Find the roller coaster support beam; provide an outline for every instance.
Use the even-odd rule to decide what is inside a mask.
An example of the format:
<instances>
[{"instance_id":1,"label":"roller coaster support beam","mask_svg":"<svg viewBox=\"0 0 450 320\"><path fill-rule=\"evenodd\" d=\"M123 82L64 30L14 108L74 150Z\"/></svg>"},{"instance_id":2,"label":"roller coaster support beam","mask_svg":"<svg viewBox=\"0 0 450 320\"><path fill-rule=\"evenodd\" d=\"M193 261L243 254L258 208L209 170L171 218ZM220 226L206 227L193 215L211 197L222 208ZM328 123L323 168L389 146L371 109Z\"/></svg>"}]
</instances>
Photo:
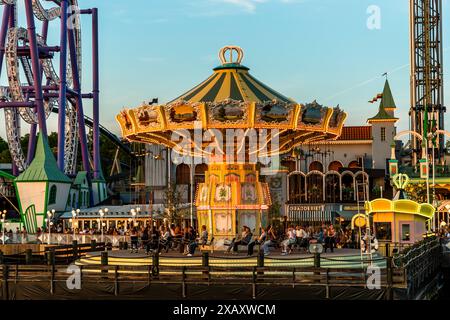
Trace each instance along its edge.
<instances>
[{"instance_id":1,"label":"roller coaster support beam","mask_svg":"<svg viewBox=\"0 0 450 320\"><path fill-rule=\"evenodd\" d=\"M92 186L91 173L87 143L86 131L85 126L83 107L78 66L75 41L75 34L73 28L67 28L68 32L68 41L70 52L71 62L71 66L73 78L73 85L74 89L77 93L76 102L78 125L78 129L81 149L83 166L85 171L87 172L89 186L90 190ZM94 205L93 204L93 195L90 191L90 206Z\"/></svg>"},{"instance_id":2,"label":"roller coaster support beam","mask_svg":"<svg viewBox=\"0 0 450 320\"><path fill-rule=\"evenodd\" d=\"M2 22L0 32L0 75L2 70L3 60L5 52L5 47L6 37L8 29L9 17L10 19L11 6L9 5L5 5L2 18Z\"/></svg>"},{"instance_id":3,"label":"roller coaster support beam","mask_svg":"<svg viewBox=\"0 0 450 320\"><path fill-rule=\"evenodd\" d=\"M12 5L9 5L10 12L9 17L9 28L14 28L15 26L15 8L16 4ZM12 161L12 173L14 176L18 176L19 172L19 169L15 161Z\"/></svg>"},{"instance_id":4,"label":"roller coaster support beam","mask_svg":"<svg viewBox=\"0 0 450 320\"><path fill-rule=\"evenodd\" d=\"M27 157L26 161L27 165L31 164L32 161L34 157L37 137L36 134L37 129L37 125L38 124L34 123L30 125L30 132L29 136ZM42 23L41 35L44 40L45 43L47 43L48 31L49 22L48 20L44 20L43 25ZM43 74L43 69L41 67L41 78ZM44 88L43 86L43 90L47 90Z\"/></svg>"},{"instance_id":5,"label":"roller coaster support beam","mask_svg":"<svg viewBox=\"0 0 450 320\"><path fill-rule=\"evenodd\" d=\"M60 44L61 48L60 55L60 71L59 101L58 124L58 148L57 161L59 169L64 172L64 167L65 135L66 104L67 84L66 74L67 70L67 29L68 5L67 0L61 0L61 21Z\"/></svg>"},{"instance_id":6,"label":"roller coaster support beam","mask_svg":"<svg viewBox=\"0 0 450 320\"><path fill-rule=\"evenodd\" d=\"M47 130L43 99L42 90L41 75L41 71L39 59L39 56L34 18L32 4L32 0L25 0L25 6L27 22L28 30L28 37L30 45L31 57L31 64L33 73L33 77L35 92L35 100L37 107L37 113L39 129L41 134L47 139Z\"/></svg>"},{"instance_id":7,"label":"roller coaster support beam","mask_svg":"<svg viewBox=\"0 0 450 320\"><path fill-rule=\"evenodd\" d=\"M99 129L99 58L98 35L98 12L97 8L92 8L92 51L93 85L93 128L93 154L94 178L98 178L102 176L101 171L100 153L99 136L100 136Z\"/></svg>"}]
</instances>

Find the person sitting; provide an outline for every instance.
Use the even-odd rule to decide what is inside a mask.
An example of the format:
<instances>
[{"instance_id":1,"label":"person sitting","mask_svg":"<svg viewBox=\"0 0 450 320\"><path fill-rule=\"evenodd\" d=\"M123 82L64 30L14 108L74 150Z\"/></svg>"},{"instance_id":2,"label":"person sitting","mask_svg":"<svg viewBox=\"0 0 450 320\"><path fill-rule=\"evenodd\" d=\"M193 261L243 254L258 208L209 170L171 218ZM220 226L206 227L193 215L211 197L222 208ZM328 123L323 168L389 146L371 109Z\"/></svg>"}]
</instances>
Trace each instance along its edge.
<instances>
[{"instance_id":1,"label":"person sitting","mask_svg":"<svg viewBox=\"0 0 450 320\"><path fill-rule=\"evenodd\" d=\"M137 254L138 250L138 234L136 228L134 227L131 231L130 235L131 241L131 251L133 254L134 250Z\"/></svg>"},{"instance_id":2,"label":"person sitting","mask_svg":"<svg viewBox=\"0 0 450 320\"><path fill-rule=\"evenodd\" d=\"M308 235L303 226L298 226L298 228L296 230L296 242L299 247L300 248L304 248L306 249L308 245Z\"/></svg>"},{"instance_id":3,"label":"person sitting","mask_svg":"<svg viewBox=\"0 0 450 320\"><path fill-rule=\"evenodd\" d=\"M270 224L269 227L267 229L267 235L268 239L262 244L261 249L262 250L263 250L265 256L269 255L270 253L270 252L269 248L275 244L277 239L276 234L273 227Z\"/></svg>"},{"instance_id":4,"label":"person sitting","mask_svg":"<svg viewBox=\"0 0 450 320\"><path fill-rule=\"evenodd\" d=\"M290 253L288 253L288 248L294 244L296 243L296 234L294 229L292 226L288 228L287 235L287 239L285 239L282 243L282 255L286 255Z\"/></svg>"},{"instance_id":5,"label":"person sitting","mask_svg":"<svg viewBox=\"0 0 450 320\"><path fill-rule=\"evenodd\" d=\"M236 240L236 236L235 238L233 238L229 244L227 243L225 244L229 247L228 248L226 252L228 253L234 248L234 244ZM246 235L246 226L243 226L242 229L241 238L244 238Z\"/></svg>"},{"instance_id":6,"label":"person sitting","mask_svg":"<svg viewBox=\"0 0 450 320\"><path fill-rule=\"evenodd\" d=\"M252 238L252 234L250 228L246 226L243 226L243 232L241 236L241 239L233 243L233 253L237 253L239 244L240 245L248 245L250 242Z\"/></svg>"},{"instance_id":7,"label":"person sitting","mask_svg":"<svg viewBox=\"0 0 450 320\"><path fill-rule=\"evenodd\" d=\"M142 247L146 249L146 253L148 254L150 249L148 244L149 242L149 230L147 226L142 232L141 236L142 246Z\"/></svg>"},{"instance_id":8,"label":"person sitting","mask_svg":"<svg viewBox=\"0 0 450 320\"><path fill-rule=\"evenodd\" d=\"M326 253L328 248L330 248L331 252L334 252L335 238L336 233L332 224L331 226L330 224L329 228L326 229L325 236L325 245L324 252Z\"/></svg>"},{"instance_id":9,"label":"person sitting","mask_svg":"<svg viewBox=\"0 0 450 320\"><path fill-rule=\"evenodd\" d=\"M249 256L253 256L254 246L258 244L260 245L265 243L267 236L266 229L262 227L260 236L255 239L255 240L250 242L248 245L248 249L247 254Z\"/></svg>"},{"instance_id":10,"label":"person sitting","mask_svg":"<svg viewBox=\"0 0 450 320\"><path fill-rule=\"evenodd\" d=\"M195 250L198 246L202 246L206 244L208 239L208 233L204 224L201 228L201 233L199 238L195 240L190 242L188 246L188 250L189 250L188 256L192 256L195 252Z\"/></svg>"},{"instance_id":11,"label":"person sitting","mask_svg":"<svg viewBox=\"0 0 450 320\"><path fill-rule=\"evenodd\" d=\"M161 239L160 237L159 251L164 248L167 252L170 242L170 238L171 238L169 229L162 226L160 228Z\"/></svg>"},{"instance_id":12,"label":"person sitting","mask_svg":"<svg viewBox=\"0 0 450 320\"><path fill-rule=\"evenodd\" d=\"M187 239L189 243L188 244L187 246L188 250L187 256L190 257L194 255L195 249L197 245L196 240L196 233L193 227L189 225L188 230Z\"/></svg>"}]
</instances>

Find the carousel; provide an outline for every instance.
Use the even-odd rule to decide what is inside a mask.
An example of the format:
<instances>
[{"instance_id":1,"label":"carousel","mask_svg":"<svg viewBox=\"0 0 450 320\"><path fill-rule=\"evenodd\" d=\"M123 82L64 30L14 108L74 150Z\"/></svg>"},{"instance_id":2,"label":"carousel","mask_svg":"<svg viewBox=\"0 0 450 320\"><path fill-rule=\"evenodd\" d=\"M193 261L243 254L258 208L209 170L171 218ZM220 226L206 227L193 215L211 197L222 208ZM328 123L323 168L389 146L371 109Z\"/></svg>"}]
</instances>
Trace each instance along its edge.
<instances>
[{"instance_id":1,"label":"carousel","mask_svg":"<svg viewBox=\"0 0 450 320\"><path fill-rule=\"evenodd\" d=\"M264 175L273 174L280 170L279 155L290 152L301 144L315 141L337 139L340 135L347 114L338 107L332 108L325 107L315 102L303 105L296 102L265 85L250 74L248 68L241 64L244 55L241 47L227 46L220 50L219 55L222 64L214 69L213 74L200 84L167 104L161 105L142 105L136 108L122 110L116 117L123 136L130 141L152 144L161 144L172 149L171 160L176 163L204 163L209 166L205 176L205 182L197 185L195 203L199 227L205 225L214 239L223 239L235 236L244 224L258 234L261 227L269 222L268 212L272 203L269 186L264 181Z\"/></svg>"}]
</instances>

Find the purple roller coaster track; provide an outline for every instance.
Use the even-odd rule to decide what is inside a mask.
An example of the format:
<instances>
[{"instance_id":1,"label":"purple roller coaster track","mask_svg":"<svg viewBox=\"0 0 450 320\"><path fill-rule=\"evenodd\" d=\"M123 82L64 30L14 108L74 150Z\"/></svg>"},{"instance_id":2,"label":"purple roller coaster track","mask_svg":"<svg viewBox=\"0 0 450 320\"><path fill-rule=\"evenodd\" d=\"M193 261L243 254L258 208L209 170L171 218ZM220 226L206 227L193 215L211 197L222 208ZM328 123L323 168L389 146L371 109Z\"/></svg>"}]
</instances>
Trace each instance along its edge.
<instances>
[{"instance_id":1,"label":"purple roller coaster track","mask_svg":"<svg viewBox=\"0 0 450 320\"><path fill-rule=\"evenodd\" d=\"M59 169L69 175L75 174L78 143L80 143L83 168L88 174L89 180L103 178L99 150L99 137L101 128L99 122L99 64L98 35L98 12L96 8L80 10L77 0L55 0L47 1L52 7L46 10L40 0L0 0L3 10L0 29L0 75L4 60L7 74L8 85L0 88L0 109L4 109L7 138L12 158L14 176L28 167L33 159L36 141L37 128L43 136L47 138L47 119L52 112L58 112L58 148L57 161ZM82 57L80 14L92 16L92 92L81 93ZM30 125L30 137L26 159L20 145L21 121L24 121ZM47 44L49 23L58 23L58 17L60 26L59 45L51 46ZM26 15L26 29L17 25L18 1L23 1ZM93 142L92 159L88 149L85 118L90 120L88 124L93 130ZM93 119L85 117L83 107L83 99L93 99ZM59 65L58 72L53 68L54 52L59 52ZM42 22L41 35L36 32L36 19ZM21 76L25 76L22 82Z\"/></svg>"}]
</instances>

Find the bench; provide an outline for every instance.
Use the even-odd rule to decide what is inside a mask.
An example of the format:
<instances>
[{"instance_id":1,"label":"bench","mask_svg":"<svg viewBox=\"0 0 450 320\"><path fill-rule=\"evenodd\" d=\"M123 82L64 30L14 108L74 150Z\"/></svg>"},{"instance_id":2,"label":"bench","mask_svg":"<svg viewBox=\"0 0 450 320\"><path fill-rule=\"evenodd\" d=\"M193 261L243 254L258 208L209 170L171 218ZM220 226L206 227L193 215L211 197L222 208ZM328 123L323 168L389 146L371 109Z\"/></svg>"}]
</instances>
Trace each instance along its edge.
<instances>
[{"instance_id":1,"label":"bench","mask_svg":"<svg viewBox=\"0 0 450 320\"><path fill-rule=\"evenodd\" d=\"M210 251L212 254L214 251L214 237L211 238L211 239L204 244L201 244L200 246L200 250L203 251Z\"/></svg>"}]
</instances>

